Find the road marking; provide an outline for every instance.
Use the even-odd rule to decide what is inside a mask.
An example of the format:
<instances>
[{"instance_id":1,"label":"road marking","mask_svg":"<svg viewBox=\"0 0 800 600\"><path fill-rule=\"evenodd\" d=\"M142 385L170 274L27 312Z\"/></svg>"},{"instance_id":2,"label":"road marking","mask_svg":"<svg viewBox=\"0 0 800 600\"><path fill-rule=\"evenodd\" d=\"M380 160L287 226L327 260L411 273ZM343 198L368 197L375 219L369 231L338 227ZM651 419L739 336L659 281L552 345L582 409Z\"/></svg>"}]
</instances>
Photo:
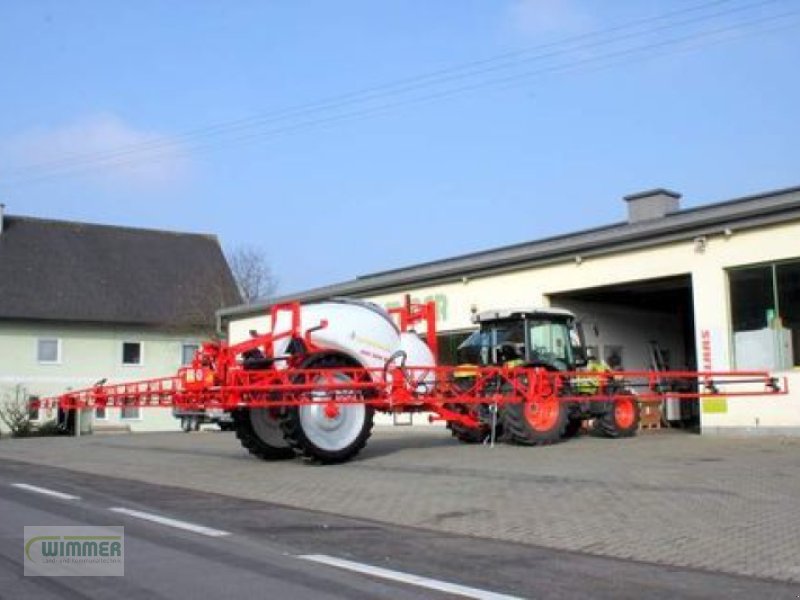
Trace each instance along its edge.
<instances>
[{"instance_id":1,"label":"road marking","mask_svg":"<svg viewBox=\"0 0 800 600\"><path fill-rule=\"evenodd\" d=\"M481 600L522 600L517 597L447 582L407 573L392 570L337 558L325 555L298 555L297 558L340 568L376 577L465 597Z\"/></svg>"},{"instance_id":2,"label":"road marking","mask_svg":"<svg viewBox=\"0 0 800 600\"><path fill-rule=\"evenodd\" d=\"M113 512L123 514L172 527L189 531L212 537L218 537L230 535L230 532L216 529L192 523L169 518L149 513L121 507L109 508Z\"/></svg>"},{"instance_id":3,"label":"road marking","mask_svg":"<svg viewBox=\"0 0 800 600\"><path fill-rule=\"evenodd\" d=\"M44 488L41 487L23 483L14 483L10 486L20 489L51 496L65 500L79 500L82 499L78 496Z\"/></svg>"}]
</instances>

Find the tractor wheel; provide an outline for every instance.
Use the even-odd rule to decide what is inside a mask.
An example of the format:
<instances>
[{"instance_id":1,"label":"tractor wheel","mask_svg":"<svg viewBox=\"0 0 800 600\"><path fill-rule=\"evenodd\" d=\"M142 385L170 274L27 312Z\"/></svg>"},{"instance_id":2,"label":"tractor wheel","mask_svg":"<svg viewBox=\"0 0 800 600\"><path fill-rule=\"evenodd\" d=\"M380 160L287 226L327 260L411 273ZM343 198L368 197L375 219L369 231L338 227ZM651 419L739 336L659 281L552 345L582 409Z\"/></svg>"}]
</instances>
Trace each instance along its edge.
<instances>
[{"instance_id":1,"label":"tractor wheel","mask_svg":"<svg viewBox=\"0 0 800 600\"><path fill-rule=\"evenodd\" d=\"M609 402L608 410L602 415L594 419L593 429L595 433L609 438L631 437L637 434L640 420L640 408L635 395L624 393L617 396L613 401Z\"/></svg>"},{"instance_id":2,"label":"tractor wheel","mask_svg":"<svg viewBox=\"0 0 800 600\"><path fill-rule=\"evenodd\" d=\"M372 432L374 412L373 407L365 404L336 405L334 394L321 389L310 393L312 404L288 407L281 414L280 425L286 440L295 453L307 460L324 464L334 464L344 462L352 458L363 449ZM357 362L345 356L330 354L321 354L309 357L300 368L311 369L361 368ZM336 381L345 383L352 380L344 374L339 374ZM368 391L346 392L363 396L369 395ZM369 377L365 371L364 378Z\"/></svg>"},{"instance_id":3,"label":"tractor wheel","mask_svg":"<svg viewBox=\"0 0 800 600\"><path fill-rule=\"evenodd\" d=\"M231 413L233 420L232 426L235 430L237 438L245 449L251 454L265 460L278 460L294 458L295 453L283 437L278 421L269 408L237 409Z\"/></svg>"},{"instance_id":4,"label":"tractor wheel","mask_svg":"<svg viewBox=\"0 0 800 600\"><path fill-rule=\"evenodd\" d=\"M545 445L558 442L564 436L568 421L568 405L557 396L552 394L532 402L523 402L507 404L502 412L502 417L501 421L505 439L513 443L524 445Z\"/></svg>"},{"instance_id":5,"label":"tractor wheel","mask_svg":"<svg viewBox=\"0 0 800 600\"><path fill-rule=\"evenodd\" d=\"M448 421L446 426L451 432L452 436L463 443L470 444L478 444L482 443L490 436L491 428L483 425L476 427L468 427L460 423ZM463 414L471 414L478 418L479 407L475 405L470 406L461 404L445 404L446 409Z\"/></svg>"},{"instance_id":6,"label":"tractor wheel","mask_svg":"<svg viewBox=\"0 0 800 600\"><path fill-rule=\"evenodd\" d=\"M487 429L481 427L475 428L470 428L460 424L449 422L446 427L451 431L452 436L462 443L471 444L479 444L484 442L490 434Z\"/></svg>"}]
</instances>

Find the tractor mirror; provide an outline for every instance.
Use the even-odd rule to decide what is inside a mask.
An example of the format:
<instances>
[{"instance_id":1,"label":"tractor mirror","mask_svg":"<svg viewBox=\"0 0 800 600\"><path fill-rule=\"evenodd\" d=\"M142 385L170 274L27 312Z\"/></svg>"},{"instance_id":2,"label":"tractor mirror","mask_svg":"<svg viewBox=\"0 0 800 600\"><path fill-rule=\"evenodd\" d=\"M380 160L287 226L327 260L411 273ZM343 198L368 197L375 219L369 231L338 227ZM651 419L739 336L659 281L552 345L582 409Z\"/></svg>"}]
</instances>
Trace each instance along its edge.
<instances>
[{"instance_id":1,"label":"tractor mirror","mask_svg":"<svg viewBox=\"0 0 800 600\"><path fill-rule=\"evenodd\" d=\"M586 354L585 348L581 346L573 346L573 350L574 362L576 367L585 367L588 362L588 358Z\"/></svg>"}]
</instances>

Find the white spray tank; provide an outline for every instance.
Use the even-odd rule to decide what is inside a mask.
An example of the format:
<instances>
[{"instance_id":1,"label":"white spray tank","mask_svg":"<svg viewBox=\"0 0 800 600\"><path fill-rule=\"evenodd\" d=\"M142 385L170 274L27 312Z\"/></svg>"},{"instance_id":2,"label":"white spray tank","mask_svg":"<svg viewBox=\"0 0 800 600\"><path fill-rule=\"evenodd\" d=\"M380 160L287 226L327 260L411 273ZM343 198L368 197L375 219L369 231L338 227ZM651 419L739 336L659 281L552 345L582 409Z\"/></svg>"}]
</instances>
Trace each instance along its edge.
<instances>
[{"instance_id":1,"label":"white spray tank","mask_svg":"<svg viewBox=\"0 0 800 600\"><path fill-rule=\"evenodd\" d=\"M391 366L397 366L401 360L407 366L435 367L436 363L431 350L414 332L401 332L387 311L379 305L361 300L337 298L323 302L306 304L300 307L300 332L305 336L307 331L311 342L323 348L337 351L348 356L367 368L384 369L391 360ZM292 317L291 310L279 311L273 327L274 334L291 331ZM415 380L433 382L433 371L421 369L417 372L406 374ZM285 354L290 340L287 336L274 342L273 353L277 356Z\"/></svg>"},{"instance_id":2,"label":"white spray tank","mask_svg":"<svg viewBox=\"0 0 800 600\"><path fill-rule=\"evenodd\" d=\"M436 361L430 348L414 331L401 332L390 315L383 307L367 301L342 298L336 298L324 302L305 304L300 307L300 334L309 337L311 342L322 348L336 351L350 357L366 368L385 370L399 366L424 367L404 370L406 384L412 389L434 384ZM272 329L274 334L290 332L292 327L292 313L288 310L281 310ZM273 352L276 357L285 354L290 340L285 336L274 343Z\"/></svg>"},{"instance_id":3,"label":"white spray tank","mask_svg":"<svg viewBox=\"0 0 800 600\"><path fill-rule=\"evenodd\" d=\"M436 360L430 348L419 336L415 331L409 331L400 333L400 343L399 350L402 351L404 363L410 367L424 367L422 368L411 368L406 371L405 376L413 390L430 385L435 384L435 374Z\"/></svg>"}]
</instances>

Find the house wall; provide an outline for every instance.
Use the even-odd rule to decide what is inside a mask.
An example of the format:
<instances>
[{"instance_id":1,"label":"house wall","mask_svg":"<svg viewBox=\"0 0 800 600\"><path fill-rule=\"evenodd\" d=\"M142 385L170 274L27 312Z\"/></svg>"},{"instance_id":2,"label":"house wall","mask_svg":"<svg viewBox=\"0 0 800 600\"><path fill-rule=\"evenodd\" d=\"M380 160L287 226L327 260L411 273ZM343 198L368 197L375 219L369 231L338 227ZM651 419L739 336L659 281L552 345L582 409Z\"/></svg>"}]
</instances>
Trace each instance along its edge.
<instances>
[{"instance_id":1,"label":"house wall","mask_svg":"<svg viewBox=\"0 0 800 600\"><path fill-rule=\"evenodd\" d=\"M110 383L166 376L175 373L181 363L183 343L198 343L198 336L133 328L120 328L57 324L0 322L0 401L12 394L16 385L22 385L29 394L43 396L56 395L65 391L89 386L104 377ZM172 416L170 408L141 408L139 419L122 419L118 409L108 408L105 421L95 421L99 424L127 424L132 431L152 431L179 430L179 422ZM37 361L37 342L38 338L55 338L61 341L60 362L56 364L42 364ZM143 364L135 366L122 364L122 342L142 342ZM45 414L42 410L41 420L55 419L55 413Z\"/></svg>"},{"instance_id":2,"label":"house wall","mask_svg":"<svg viewBox=\"0 0 800 600\"><path fill-rule=\"evenodd\" d=\"M604 286L689 274L692 280L696 354L702 367L728 371L734 367L727 269L766 262L800 258L800 223L796 222L742 231L722 232L707 236L705 248L699 252L693 239L668 243L651 248L626 251L595 257L568 257L559 263L506 273L474 277L454 277L452 281L394 292L373 294L365 298L386 306L399 305L407 293L417 300L436 300L439 310L437 328L442 332L472 329L471 316L475 312L496 307L517 307L549 305L549 296ZM733 398L703 406L701 422L703 433L767 433L800 434L800 371L793 369L775 374L787 378L790 391L788 395L751 398ZM268 330L268 319L263 316L236 318L230 323L229 335L232 340L246 339L249 329ZM670 343L675 356L682 356L682 350L674 338ZM644 313L634 315L639 323L650 321ZM665 333L670 325L663 323L657 327Z\"/></svg>"}]
</instances>

